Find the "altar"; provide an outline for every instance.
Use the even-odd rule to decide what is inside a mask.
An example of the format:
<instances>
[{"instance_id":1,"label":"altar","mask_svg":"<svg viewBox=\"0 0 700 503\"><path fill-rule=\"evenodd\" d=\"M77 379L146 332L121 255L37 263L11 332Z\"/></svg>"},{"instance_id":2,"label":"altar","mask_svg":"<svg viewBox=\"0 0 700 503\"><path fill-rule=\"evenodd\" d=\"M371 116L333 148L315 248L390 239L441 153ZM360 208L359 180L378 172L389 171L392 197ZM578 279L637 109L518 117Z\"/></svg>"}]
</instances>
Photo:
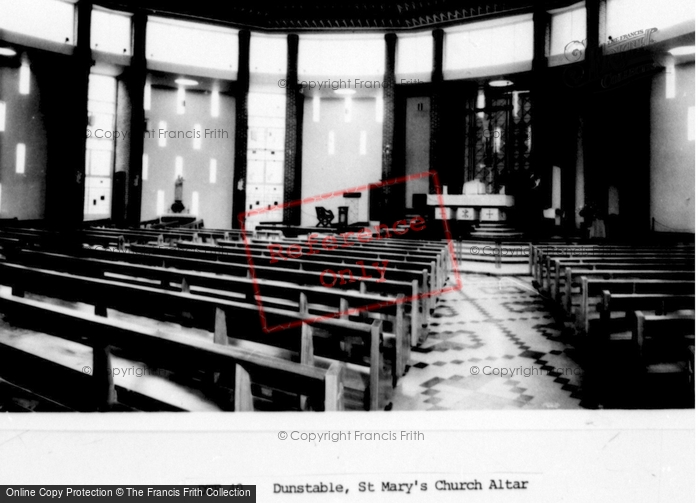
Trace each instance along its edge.
<instances>
[{"instance_id":1,"label":"altar","mask_svg":"<svg viewBox=\"0 0 700 503\"><path fill-rule=\"evenodd\" d=\"M433 194L427 195L427 207L433 207L435 219L478 221L494 222L505 221L507 217L506 209L514 206L514 196L504 194L483 194L483 184L472 182L465 183L463 194L444 194L440 196ZM441 206L444 206L444 216Z\"/></svg>"}]
</instances>

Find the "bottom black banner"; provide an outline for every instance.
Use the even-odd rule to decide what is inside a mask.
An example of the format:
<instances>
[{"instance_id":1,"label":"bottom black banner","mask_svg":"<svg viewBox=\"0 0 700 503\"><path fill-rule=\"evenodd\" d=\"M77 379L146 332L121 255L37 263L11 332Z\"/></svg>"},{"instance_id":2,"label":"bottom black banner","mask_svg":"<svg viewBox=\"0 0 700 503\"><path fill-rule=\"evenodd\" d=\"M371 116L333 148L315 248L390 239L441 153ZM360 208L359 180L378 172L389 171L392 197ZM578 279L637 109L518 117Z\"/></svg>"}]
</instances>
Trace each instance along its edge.
<instances>
[{"instance_id":1,"label":"bottom black banner","mask_svg":"<svg viewBox=\"0 0 700 503\"><path fill-rule=\"evenodd\" d=\"M213 498L226 498L234 500L238 503L256 503L256 485L231 485L181 486L155 485L151 486L141 485L128 486L106 485L70 485L66 486L50 485L39 485L9 486L0 486L0 500L10 501L14 499L28 503L34 501L58 500L62 502L83 501L127 501L131 503L156 500L164 503L172 501L185 500L189 502L209 501Z\"/></svg>"}]
</instances>

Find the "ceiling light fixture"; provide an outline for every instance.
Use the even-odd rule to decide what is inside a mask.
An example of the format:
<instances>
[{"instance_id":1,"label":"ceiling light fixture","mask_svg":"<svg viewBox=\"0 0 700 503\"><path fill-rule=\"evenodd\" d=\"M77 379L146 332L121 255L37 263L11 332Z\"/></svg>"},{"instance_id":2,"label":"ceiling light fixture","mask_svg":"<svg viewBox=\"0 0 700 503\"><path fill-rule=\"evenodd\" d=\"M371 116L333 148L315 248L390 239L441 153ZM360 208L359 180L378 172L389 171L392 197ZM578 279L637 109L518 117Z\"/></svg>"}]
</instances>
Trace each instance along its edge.
<instances>
[{"instance_id":1,"label":"ceiling light fixture","mask_svg":"<svg viewBox=\"0 0 700 503\"><path fill-rule=\"evenodd\" d=\"M356 94L356 91L352 89L338 89L334 91L336 94L343 95L352 95Z\"/></svg>"},{"instance_id":2,"label":"ceiling light fixture","mask_svg":"<svg viewBox=\"0 0 700 503\"><path fill-rule=\"evenodd\" d=\"M18 55L16 51L8 47L0 47L0 56L6 56L10 57Z\"/></svg>"},{"instance_id":3,"label":"ceiling light fixture","mask_svg":"<svg viewBox=\"0 0 700 503\"><path fill-rule=\"evenodd\" d=\"M495 80L489 82L489 86L494 87L507 87L513 85L513 82L509 80Z\"/></svg>"},{"instance_id":4,"label":"ceiling light fixture","mask_svg":"<svg viewBox=\"0 0 700 503\"><path fill-rule=\"evenodd\" d=\"M682 47L678 47L671 49L668 51L671 55L676 56L683 56L695 54L695 47L693 46L680 46Z\"/></svg>"},{"instance_id":5,"label":"ceiling light fixture","mask_svg":"<svg viewBox=\"0 0 700 503\"><path fill-rule=\"evenodd\" d=\"M195 80L183 78L179 78L175 80L175 83L182 86L195 86L199 84L199 82Z\"/></svg>"}]
</instances>

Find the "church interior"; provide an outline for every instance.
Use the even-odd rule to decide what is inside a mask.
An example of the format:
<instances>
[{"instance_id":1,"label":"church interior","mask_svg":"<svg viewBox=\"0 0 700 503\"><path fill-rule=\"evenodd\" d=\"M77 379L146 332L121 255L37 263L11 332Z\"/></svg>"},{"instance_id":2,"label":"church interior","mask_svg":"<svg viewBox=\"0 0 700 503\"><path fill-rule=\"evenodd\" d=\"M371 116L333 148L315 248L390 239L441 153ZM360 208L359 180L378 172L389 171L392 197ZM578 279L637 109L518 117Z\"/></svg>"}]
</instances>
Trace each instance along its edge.
<instances>
[{"instance_id":1,"label":"church interior","mask_svg":"<svg viewBox=\"0 0 700 503\"><path fill-rule=\"evenodd\" d=\"M339 4L317 0L268 1L0 0L0 412L256 411L370 411L652 409L694 408L695 176L695 3L691 0L352 0Z\"/></svg>"}]
</instances>

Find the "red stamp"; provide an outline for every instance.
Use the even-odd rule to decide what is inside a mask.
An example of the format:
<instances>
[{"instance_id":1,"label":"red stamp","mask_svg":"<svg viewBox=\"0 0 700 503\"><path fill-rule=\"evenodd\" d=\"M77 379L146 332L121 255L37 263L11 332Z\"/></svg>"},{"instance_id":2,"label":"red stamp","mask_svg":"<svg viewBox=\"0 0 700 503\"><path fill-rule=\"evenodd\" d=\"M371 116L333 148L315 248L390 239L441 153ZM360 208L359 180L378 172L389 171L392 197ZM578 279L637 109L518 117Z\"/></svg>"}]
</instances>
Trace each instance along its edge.
<instances>
[{"instance_id":1,"label":"red stamp","mask_svg":"<svg viewBox=\"0 0 700 503\"><path fill-rule=\"evenodd\" d=\"M455 253L437 174L433 172L425 172L378 183L339 190L301 200L289 202L271 209L258 209L247 211L238 217L248 259L255 297L260 315L262 328L266 332L274 332L300 325L305 322L311 323L327 319L344 317L400 303L417 302L449 292L461 289L461 278L458 271ZM439 258L440 252L433 250L435 258L429 285L424 280L417 292L380 301L370 301L365 305L326 314L309 314L295 323L268 324L263 303L265 280L259 280L256 274L256 259L258 265L287 268L301 262L300 269L304 270L304 260L313 267L305 271L308 275L303 287L341 288L345 290L364 291L361 285L370 282L379 284L388 282L398 283L405 282L413 275L422 265L411 266L411 246L406 246L403 251L387 248L386 254L376 247L369 250L364 244L386 244L388 239L409 234L412 239L426 240L426 246L432 242L427 240L428 224L424 218L419 216L398 220L392 224L380 224L361 227L351 224L341 232L335 232L329 228L311 228L305 237L294 242L290 241L269 242L265 244L262 260L259 255L261 251L258 243L255 251L245 229L244 218L293 207L317 207L321 202L341 197L346 194L368 194L389 185L399 185L425 177L434 185L440 210L443 214L442 225L448 251L448 263L441 262ZM446 287L443 282L447 275L443 273L449 268L454 273L456 284ZM421 259L425 262L431 253L425 252ZM381 286L372 291L382 292ZM375 253L378 257L370 258Z\"/></svg>"}]
</instances>

